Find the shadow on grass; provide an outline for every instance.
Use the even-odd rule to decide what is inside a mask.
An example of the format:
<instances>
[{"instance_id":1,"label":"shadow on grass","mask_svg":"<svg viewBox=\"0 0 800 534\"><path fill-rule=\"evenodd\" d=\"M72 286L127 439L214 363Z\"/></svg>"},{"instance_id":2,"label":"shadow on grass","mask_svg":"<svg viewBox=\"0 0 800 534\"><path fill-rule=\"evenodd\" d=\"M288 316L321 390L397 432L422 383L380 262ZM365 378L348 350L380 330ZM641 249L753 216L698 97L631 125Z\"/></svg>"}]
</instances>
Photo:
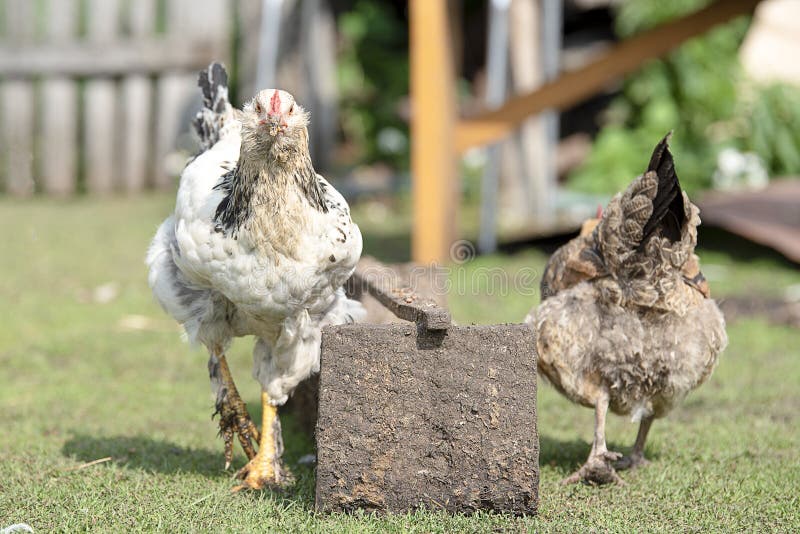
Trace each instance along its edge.
<instances>
[{"instance_id":1,"label":"shadow on grass","mask_svg":"<svg viewBox=\"0 0 800 534\"><path fill-rule=\"evenodd\" d=\"M223 470L223 459L221 441L219 450L215 451L183 447L167 441L154 439L142 436L101 436L81 434L76 434L63 445L62 454L80 461L87 462L110 456L114 464L133 469L138 469L154 473L172 474L182 472L193 472L212 477L231 476Z\"/></svg>"},{"instance_id":2,"label":"shadow on grass","mask_svg":"<svg viewBox=\"0 0 800 534\"><path fill-rule=\"evenodd\" d=\"M577 439L569 441L555 439L540 434L540 466L549 466L554 467L565 476L577 470L586 460L592 447L592 443ZM627 455L631 452L632 444L625 446L611 441L608 445L608 450L622 453ZM657 460L660 455L649 450L645 446L645 457L650 460Z\"/></svg>"},{"instance_id":3,"label":"shadow on grass","mask_svg":"<svg viewBox=\"0 0 800 534\"><path fill-rule=\"evenodd\" d=\"M231 488L238 483L232 477L235 470L244 465L246 459L237 453L232 470L227 472L223 468L223 454L222 439L215 440L214 445L219 446L213 450L183 447L167 441L154 439L143 436L101 436L82 434L75 434L63 445L62 454L81 462L88 462L111 456L111 462L124 468L138 470L153 474L168 474L195 473L210 478L218 479L222 478L231 479ZM289 431L284 433L286 448L284 457L296 478L296 484L275 495L282 501L292 502L309 510L313 508L315 484L315 470L313 465L297 465L296 460L308 451L308 436L296 432L291 421ZM251 498L255 498L262 492L253 492Z\"/></svg>"},{"instance_id":4,"label":"shadow on grass","mask_svg":"<svg viewBox=\"0 0 800 534\"><path fill-rule=\"evenodd\" d=\"M571 473L585 461L591 448L591 444L579 439L568 441L559 440L543 435L539 435L540 451L540 456L539 460L540 466L549 466L558 468L559 471L565 474Z\"/></svg>"}]
</instances>

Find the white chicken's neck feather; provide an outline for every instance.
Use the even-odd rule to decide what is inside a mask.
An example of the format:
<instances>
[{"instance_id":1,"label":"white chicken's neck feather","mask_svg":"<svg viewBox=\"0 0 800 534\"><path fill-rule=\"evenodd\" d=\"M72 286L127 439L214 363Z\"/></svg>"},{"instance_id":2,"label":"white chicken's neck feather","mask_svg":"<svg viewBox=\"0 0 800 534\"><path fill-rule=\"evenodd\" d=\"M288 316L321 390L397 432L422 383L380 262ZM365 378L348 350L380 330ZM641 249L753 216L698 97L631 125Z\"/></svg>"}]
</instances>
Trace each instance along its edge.
<instances>
[{"instance_id":1,"label":"white chicken's neck feather","mask_svg":"<svg viewBox=\"0 0 800 534\"><path fill-rule=\"evenodd\" d=\"M221 229L234 235L245 226L253 215L255 207L262 206L272 213L280 213L286 204L289 193L293 191L298 192L308 201L311 207L323 212L327 212L323 187L317 178L308 149L307 134L303 131L290 140L267 143L257 137L257 132L243 131L240 155L236 168L226 175L217 187L227 193L216 209L215 219Z\"/></svg>"}]
</instances>

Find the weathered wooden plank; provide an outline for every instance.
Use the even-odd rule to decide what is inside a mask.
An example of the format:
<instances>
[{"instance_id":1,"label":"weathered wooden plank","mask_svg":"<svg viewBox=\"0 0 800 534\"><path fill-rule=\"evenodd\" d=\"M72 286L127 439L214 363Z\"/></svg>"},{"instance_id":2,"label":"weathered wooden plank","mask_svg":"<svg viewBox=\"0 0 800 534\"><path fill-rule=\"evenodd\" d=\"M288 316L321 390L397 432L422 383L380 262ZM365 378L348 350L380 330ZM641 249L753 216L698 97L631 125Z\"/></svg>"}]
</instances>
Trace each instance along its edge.
<instances>
[{"instance_id":1,"label":"weathered wooden plank","mask_svg":"<svg viewBox=\"0 0 800 534\"><path fill-rule=\"evenodd\" d=\"M379 512L407 512L423 507L458 512L489 510L520 514L536 513L538 501L538 442L536 422L536 366L534 332L528 325L454 326L446 332L426 332L411 325L349 325L323 329L317 431L316 509L323 511L352 511L359 508Z\"/></svg>"},{"instance_id":2,"label":"weathered wooden plank","mask_svg":"<svg viewBox=\"0 0 800 534\"><path fill-rule=\"evenodd\" d=\"M286 66L286 56L291 56L290 62L291 70L302 68L302 55L293 36L298 33L302 22L291 25L281 23L293 15L298 2L295 0L263 0L254 4L261 3L260 22L255 28L257 36L256 74L254 86L250 92L254 93L262 88L285 86L286 78L295 78L282 71ZM295 87L287 87L290 91L294 91ZM281 84L276 83L279 78L282 80Z\"/></svg>"},{"instance_id":3,"label":"weathered wooden plank","mask_svg":"<svg viewBox=\"0 0 800 534\"><path fill-rule=\"evenodd\" d=\"M117 76L135 73L148 75L171 69L194 70L206 66L215 56L216 49L212 40L200 36L191 40L178 36L164 37L156 36L126 39L100 45L92 42L66 42L55 45L41 44L22 47L17 43L0 43L0 72L4 77L25 78L43 75L79 77Z\"/></svg>"},{"instance_id":4,"label":"weathered wooden plank","mask_svg":"<svg viewBox=\"0 0 800 534\"><path fill-rule=\"evenodd\" d=\"M2 125L3 129L2 156L0 156L4 161L3 173L5 177L5 189L7 193L17 196L26 196L34 193L33 163L34 92L32 84L28 82L12 80L2 84L1 94L2 104Z\"/></svg>"},{"instance_id":5,"label":"weathered wooden plank","mask_svg":"<svg viewBox=\"0 0 800 534\"><path fill-rule=\"evenodd\" d=\"M140 74L132 74L124 78L121 84L122 99L121 112L123 123L124 138L121 147L122 152L121 156L122 166L120 175L122 189L127 192L137 192L145 188L150 171L148 147L150 142L152 83L147 76ZM137 0L129 4L128 18L131 36L135 39L146 37L154 28L156 4L154 0Z\"/></svg>"},{"instance_id":6,"label":"weathered wooden plank","mask_svg":"<svg viewBox=\"0 0 800 534\"><path fill-rule=\"evenodd\" d=\"M800 181L793 179L771 181L767 188L757 191L730 192L718 191L706 193L698 203L701 210L703 224L720 227L758 243L773 248L794 262L800 263Z\"/></svg>"},{"instance_id":7,"label":"weathered wooden plank","mask_svg":"<svg viewBox=\"0 0 800 534\"><path fill-rule=\"evenodd\" d=\"M86 175L86 185L88 192L95 194L107 194L113 190L115 169L118 130L116 116L117 109L116 102L117 93L114 81L108 78L94 78L87 81L84 92L84 132L83 147L85 151ZM113 43L119 28L119 0L88 0L88 39L101 46Z\"/></svg>"},{"instance_id":8,"label":"weathered wooden plank","mask_svg":"<svg viewBox=\"0 0 800 534\"><path fill-rule=\"evenodd\" d=\"M197 77L177 72L163 74L157 82L156 93L156 131L154 153L153 184L156 189L168 190L174 188L176 173L180 170L171 165L169 156L177 149L176 142L180 132L186 128L186 123L189 115L185 113L183 108L193 98L195 89L193 83Z\"/></svg>"},{"instance_id":9,"label":"weathered wooden plank","mask_svg":"<svg viewBox=\"0 0 800 534\"><path fill-rule=\"evenodd\" d=\"M419 263L445 262L456 234L458 199L454 137L454 125L456 113L454 73L448 27L446 0L411 0L410 5L411 91L412 100L411 149L413 207L414 217L412 248L412 259Z\"/></svg>"},{"instance_id":10,"label":"weathered wooden plank","mask_svg":"<svg viewBox=\"0 0 800 534\"><path fill-rule=\"evenodd\" d=\"M19 80L8 80L0 87L0 107L2 115L2 146L0 146L0 158L4 161L3 171L6 193L18 196L30 195L34 191L33 168L34 87L30 82ZM28 0L5 0L5 39L23 44L29 43L34 37L35 23L34 4Z\"/></svg>"},{"instance_id":11,"label":"weathered wooden plank","mask_svg":"<svg viewBox=\"0 0 800 534\"><path fill-rule=\"evenodd\" d=\"M197 75L194 70L178 69L165 72L159 80L157 86L157 132L155 154L154 185L158 188L167 189L173 187L174 169L169 168L168 157L176 148L175 144L179 133L187 128L186 111L192 101L200 102L196 87ZM209 44L212 56L223 61L227 51L226 40L228 29L228 0L169 0L167 6L167 31L171 36L189 41L197 39L204 40Z\"/></svg>"},{"instance_id":12,"label":"weathered wooden plank","mask_svg":"<svg viewBox=\"0 0 800 534\"><path fill-rule=\"evenodd\" d=\"M461 121L456 130L456 147L459 152L497 140L505 136L531 115L546 109L563 109L590 96L610 82L638 68L644 63L667 53L687 40L737 16L752 12L760 0L720 0L695 13L663 25L619 43L595 61L584 67L564 74L532 92L509 99L502 107Z\"/></svg>"},{"instance_id":13,"label":"weathered wooden plank","mask_svg":"<svg viewBox=\"0 0 800 534\"><path fill-rule=\"evenodd\" d=\"M502 0L491 0L489 10L486 68L486 89L485 100L487 105L494 108L502 104L507 94L509 34L508 36L509 2ZM497 250L497 199L500 179L509 173L501 154L509 148L496 145L488 147L485 155L486 159L480 183L480 201L478 247L483 253L492 253ZM521 176L523 173L515 173L510 176ZM517 158L509 158L516 163Z\"/></svg>"},{"instance_id":14,"label":"weathered wooden plank","mask_svg":"<svg viewBox=\"0 0 800 534\"><path fill-rule=\"evenodd\" d=\"M452 324L451 317L447 309L441 308L435 300L418 295L411 285L411 280L406 284L400 284L397 275L393 269L369 257L364 257L358 264L350 284L355 284L357 290L365 290L399 318L416 323L428 330L447 330Z\"/></svg>"},{"instance_id":15,"label":"weathered wooden plank","mask_svg":"<svg viewBox=\"0 0 800 534\"><path fill-rule=\"evenodd\" d=\"M49 194L62 195L74 192L77 185L77 114L78 96L76 83L72 79L58 75L44 79L42 86L42 140L41 151L38 155L42 176L42 189ZM49 42L66 43L74 34L77 24L78 7L75 0L52 0L44 5L47 16L46 32Z\"/></svg>"}]
</instances>

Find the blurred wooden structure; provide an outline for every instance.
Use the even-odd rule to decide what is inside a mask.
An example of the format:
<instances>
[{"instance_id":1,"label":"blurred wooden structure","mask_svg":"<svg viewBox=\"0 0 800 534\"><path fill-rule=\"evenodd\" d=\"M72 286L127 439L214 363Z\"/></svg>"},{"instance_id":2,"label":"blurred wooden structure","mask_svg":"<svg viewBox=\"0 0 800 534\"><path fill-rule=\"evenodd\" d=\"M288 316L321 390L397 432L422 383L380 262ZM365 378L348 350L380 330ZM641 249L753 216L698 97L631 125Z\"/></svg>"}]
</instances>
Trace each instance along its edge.
<instances>
[{"instance_id":1,"label":"blurred wooden structure","mask_svg":"<svg viewBox=\"0 0 800 534\"><path fill-rule=\"evenodd\" d=\"M703 196L699 204L702 220L705 225L716 226L760 244L773 248L789 259L800 264L800 179L787 179L772 181L766 189L755 191L717 191L709 192Z\"/></svg>"},{"instance_id":2,"label":"blurred wooden structure","mask_svg":"<svg viewBox=\"0 0 800 534\"><path fill-rule=\"evenodd\" d=\"M687 40L737 16L752 12L761 0L719 0L695 13L670 22L617 44L591 63L574 71L568 72L528 93L514 96L498 109L487 111L465 119L459 119L455 97L455 74L452 64L448 17L448 0L410 0L412 126L412 160L414 221L412 247L413 260L420 263L447 262L450 247L456 237L458 202L457 157L468 149L485 145L505 137L532 115L551 109L561 110L586 98L616 79L635 70L648 61L663 56Z\"/></svg>"},{"instance_id":3,"label":"blurred wooden structure","mask_svg":"<svg viewBox=\"0 0 800 534\"><path fill-rule=\"evenodd\" d=\"M172 175L163 163L188 113L187 107L194 96L197 71L212 60L228 58L229 0L90 0L1 0L5 17L0 46L0 101L2 105L3 140L0 154L3 164L1 185L9 194L26 195L35 191L64 196L80 190L96 193L139 191L147 187L172 187Z\"/></svg>"},{"instance_id":4,"label":"blurred wooden structure","mask_svg":"<svg viewBox=\"0 0 800 534\"><path fill-rule=\"evenodd\" d=\"M215 59L228 59L231 0L42 0L0 0L4 18L0 33L0 100L2 104L1 185L11 195L28 195L37 190L47 194L68 195L80 190L96 193L139 191L149 186L172 187L172 173L162 164L185 120L195 88L197 70Z\"/></svg>"},{"instance_id":5,"label":"blurred wooden structure","mask_svg":"<svg viewBox=\"0 0 800 534\"><path fill-rule=\"evenodd\" d=\"M264 33L265 6L277 4L280 33L274 79L268 83L290 90L314 115L311 134L316 164L323 165L336 134L335 25L329 0L67 0L0 0L0 192L19 197L36 193L65 196L80 192L99 194L175 188L175 177L195 143L185 134L200 99L196 86L197 71L213 60L225 61L238 89L238 104L256 91L254 75L263 61L259 56L259 42Z\"/></svg>"}]
</instances>

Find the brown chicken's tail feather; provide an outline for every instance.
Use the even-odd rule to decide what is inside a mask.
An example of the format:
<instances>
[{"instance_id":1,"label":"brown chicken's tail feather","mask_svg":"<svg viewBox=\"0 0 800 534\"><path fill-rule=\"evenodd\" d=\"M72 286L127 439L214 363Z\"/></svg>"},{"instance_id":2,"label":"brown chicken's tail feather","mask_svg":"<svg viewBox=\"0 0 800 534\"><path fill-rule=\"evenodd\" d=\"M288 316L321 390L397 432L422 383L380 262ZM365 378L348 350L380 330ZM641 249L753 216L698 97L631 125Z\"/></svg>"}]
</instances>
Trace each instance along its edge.
<instances>
[{"instance_id":1,"label":"brown chicken's tail feather","mask_svg":"<svg viewBox=\"0 0 800 534\"><path fill-rule=\"evenodd\" d=\"M681 232L687 216L685 209L681 187L675 170L673 158L668 146L668 142L671 135L671 131L656 145L646 173L655 172L657 179L657 187L655 195L652 199L652 213L644 225L639 247L641 250L652 235L656 234L660 229L660 235L667 238L673 243L681 239Z\"/></svg>"}]
</instances>

